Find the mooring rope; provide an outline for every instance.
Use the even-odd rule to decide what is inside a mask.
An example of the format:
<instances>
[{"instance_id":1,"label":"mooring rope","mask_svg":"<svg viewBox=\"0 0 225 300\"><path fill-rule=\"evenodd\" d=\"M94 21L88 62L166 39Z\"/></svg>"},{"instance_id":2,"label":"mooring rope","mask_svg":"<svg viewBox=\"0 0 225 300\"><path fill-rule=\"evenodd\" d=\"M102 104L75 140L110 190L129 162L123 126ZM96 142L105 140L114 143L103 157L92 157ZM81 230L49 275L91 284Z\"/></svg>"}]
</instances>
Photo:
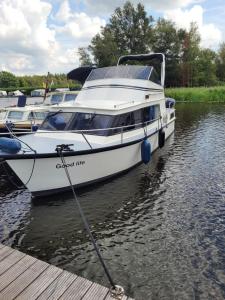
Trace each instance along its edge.
<instances>
[{"instance_id":1,"label":"mooring rope","mask_svg":"<svg viewBox=\"0 0 225 300\"><path fill-rule=\"evenodd\" d=\"M65 152L65 148L68 152L69 150L69 146L71 145L58 145L56 148L56 150L59 155L64 166L65 166L64 169L70 185L73 195L73 197L78 207L78 209L85 227L88 233L95 250L106 274L111 286L115 288L115 285L113 280L108 270L102 257L99 249L93 236L88 223L81 206L74 189L68 170L65 159L63 153L63 149Z\"/></svg>"}]
</instances>

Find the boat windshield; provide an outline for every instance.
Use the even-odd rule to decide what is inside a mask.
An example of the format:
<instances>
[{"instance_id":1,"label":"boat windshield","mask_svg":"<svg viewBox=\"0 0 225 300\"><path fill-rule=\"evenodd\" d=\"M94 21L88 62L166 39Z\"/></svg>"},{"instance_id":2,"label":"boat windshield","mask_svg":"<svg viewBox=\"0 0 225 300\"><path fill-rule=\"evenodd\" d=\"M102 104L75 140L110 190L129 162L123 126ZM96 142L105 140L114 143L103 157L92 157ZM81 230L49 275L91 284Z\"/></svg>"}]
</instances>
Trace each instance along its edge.
<instances>
[{"instance_id":1,"label":"boat windshield","mask_svg":"<svg viewBox=\"0 0 225 300\"><path fill-rule=\"evenodd\" d=\"M87 81L97 80L101 79L120 78L135 79L148 80L153 67L149 66L129 65L118 65L120 66L107 67L95 69L93 69L87 79Z\"/></svg>"},{"instance_id":2,"label":"boat windshield","mask_svg":"<svg viewBox=\"0 0 225 300\"><path fill-rule=\"evenodd\" d=\"M62 102L63 98L63 94L62 93L60 94L53 94L51 97L51 104L57 104L61 102Z\"/></svg>"},{"instance_id":3,"label":"boat windshield","mask_svg":"<svg viewBox=\"0 0 225 300\"><path fill-rule=\"evenodd\" d=\"M59 130L74 130L74 131L78 130L85 131L87 134L87 130L108 128L112 125L113 116L90 113L84 113L78 112L74 113L60 112L50 113L48 115L42 124L40 128L42 130L54 130L52 131ZM102 130L100 131L94 131L88 132L88 134L92 134L105 135L107 130Z\"/></svg>"},{"instance_id":4,"label":"boat windshield","mask_svg":"<svg viewBox=\"0 0 225 300\"><path fill-rule=\"evenodd\" d=\"M7 117L9 119L21 120L23 117L24 113L21 111L9 111Z\"/></svg>"},{"instance_id":5,"label":"boat windshield","mask_svg":"<svg viewBox=\"0 0 225 300\"><path fill-rule=\"evenodd\" d=\"M65 103L67 101L72 101L76 99L77 95L78 94L74 94L72 93L70 94L65 94L65 101L64 99Z\"/></svg>"}]
</instances>

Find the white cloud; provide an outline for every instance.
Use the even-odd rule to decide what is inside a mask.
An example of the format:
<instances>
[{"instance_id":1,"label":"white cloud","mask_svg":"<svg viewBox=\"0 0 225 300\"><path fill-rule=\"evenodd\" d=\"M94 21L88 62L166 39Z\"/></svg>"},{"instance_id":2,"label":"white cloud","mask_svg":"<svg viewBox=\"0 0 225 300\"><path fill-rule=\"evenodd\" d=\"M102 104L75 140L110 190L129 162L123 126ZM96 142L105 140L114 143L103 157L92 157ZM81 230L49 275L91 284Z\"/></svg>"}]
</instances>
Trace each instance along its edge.
<instances>
[{"instance_id":1,"label":"white cloud","mask_svg":"<svg viewBox=\"0 0 225 300\"><path fill-rule=\"evenodd\" d=\"M55 31L49 28L47 24L47 20L52 8L50 4L39 0L1 0L0 5L0 64L4 64L8 70L16 72L24 72L24 70L30 71L33 66L37 65L39 70L45 65L49 57L53 56L58 49L58 44L55 38Z\"/></svg>"},{"instance_id":2,"label":"white cloud","mask_svg":"<svg viewBox=\"0 0 225 300\"><path fill-rule=\"evenodd\" d=\"M201 35L201 46L204 47L208 47L214 49L218 47L222 40L222 33L215 25L215 24L210 23L208 24L204 23L204 12L203 8L199 5L195 5L190 9L175 9L166 11L164 17L173 21L174 21L177 26L177 27L182 28L189 30L191 22L195 22L198 26L200 35Z\"/></svg>"},{"instance_id":3,"label":"white cloud","mask_svg":"<svg viewBox=\"0 0 225 300\"><path fill-rule=\"evenodd\" d=\"M68 0L64 0L55 16L55 20L60 22L64 21L64 26L56 26L55 28L57 33L59 34L63 34L65 39L66 38L72 38L77 40L81 39L82 41L86 41L86 43L88 43L92 37L100 31L101 26L105 26L105 20L98 17L91 17L87 15L87 14L83 12L79 13L73 12L72 14L69 4Z\"/></svg>"},{"instance_id":4,"label":"white cloud","mask_svg":"<svg viewBox=\"0 0 225 300\"><path fill-rule=\"evenodd\" d=\"M55 16L56 18L57 19L61 21L66 22L72 15L71 8L70 10L69 2L66 0L64 0L61 4L59 9Z\"/></svg>"},{"instance_id":5,"label":"white cloud","mask_svg":"<svg viewBox=\"0 0 225 300\"><path fill-rule=\"evenodd\" d=\"M131 4L137 5L138 3L142 3L146 8L155 9L161 11L172 9L176 8L185 7L191 4L194 4L205 1L203 0L162 0L158 1L154 0L133 0ZM110 1L94 0L96 1L90 0L83 0L83 2L88 12L102 14L109 14L113 13L114 9L117 7L121 7L125 4L126 0L118 0Z\"/></svg>"}]
</instances>

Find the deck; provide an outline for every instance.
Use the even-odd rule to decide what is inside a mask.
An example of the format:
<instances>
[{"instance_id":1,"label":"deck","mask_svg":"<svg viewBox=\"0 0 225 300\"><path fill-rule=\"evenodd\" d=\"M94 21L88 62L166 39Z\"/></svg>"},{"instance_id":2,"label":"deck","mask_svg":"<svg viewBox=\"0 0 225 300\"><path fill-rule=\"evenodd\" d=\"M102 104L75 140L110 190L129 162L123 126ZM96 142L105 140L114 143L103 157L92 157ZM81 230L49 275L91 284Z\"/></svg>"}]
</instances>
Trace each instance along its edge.
<instances>
[{"instance_id":1,"label":"deck","mask_svg":"<svg viewBox=\"0 0 225 300\"><path fill-rule=\"evenodd\" d=\"M98 284L49 264L4 245L0 244L0 300L7 300L15 299L20 300L31 300L35 299L42 300L51 299L70 300L116 300L110 294L109 289ZM122 300L134 300L126 296L123 296Z\"/></svg>"}]
</instances>

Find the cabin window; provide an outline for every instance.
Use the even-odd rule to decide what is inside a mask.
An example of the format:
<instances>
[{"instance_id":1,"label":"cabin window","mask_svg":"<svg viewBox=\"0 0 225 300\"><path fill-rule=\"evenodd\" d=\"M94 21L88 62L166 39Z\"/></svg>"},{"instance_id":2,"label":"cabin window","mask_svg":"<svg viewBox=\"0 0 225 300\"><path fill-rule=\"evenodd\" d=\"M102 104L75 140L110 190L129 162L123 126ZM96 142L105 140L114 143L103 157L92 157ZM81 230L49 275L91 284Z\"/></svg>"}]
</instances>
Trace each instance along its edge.
<instances>
[{"instance_id":1,"label":"cabin window","mask_svg":"<svg viewBox=\"0 0 225 300\"><path fill-rule=\"evenodd\" d=\"M24 117L23 116L24 113L20 111L9 111L8 114L7 118L9 119L13 119L20 120Z\"/></svg>"},{"instance_id":2,"label":"cabin window","mask_svg":"<svg viewBox=\"0 0 225 300\"><path fill-rule=\"evenodd\" d=\"M49 113L42 124L40 128L42 130L58 130L60 131L67 130L70 123L74 115L74 113L55 112L50 112L52 113Z\"/></svg>"},{"instance_id":3,"label":"cabin window","mask_svg":"<svg viewBox=\"0 0 225 300\"><path fill-rule=\"evenodd\" d=\"M51 97L51 103L53 104L57 104L61 102L62 102L63 98L63 94L53 94Z\"/></svg>"},{"instance_id":4,"label":"cabin window","mask_svg":"<svg viewBox=\"0 0 225 300\"><path fill-rule=\"evenodd\" d=\"M77 95L78 94L66 94L65 97L65 101L64 99L65 103L67 101L72 101L76 99Z\"/></svg>"},{"instance_id":5,"label":"cabin window","mask_svg":"<svg viewBox=\"0 0 225 300\"><path fill-rule=\"evenodd\" d=\"M29 117L28 115L28 120L32 120L36 119L40 120L44 120L47 115L47 112L32 112L34 111L30 112Z\"/></svg>"},{"instance_id":6,"label":"cabin window","mask_svg":"<svg viewBox=\"0 0 225 300\"><path fill-rule=\"evenodd\" d=\"M143 110L143 122L148 122L156 119L159 118L159 105L151 105L153 106L145 107Z\"/></svg>"},{"instance_id":7,"label":"cabin window","mask_svg":"<svg viewBox=\"0 0 225 300\"><path fill-rule=\"evenodd\" d=\"M74 120L70 127L70 130L84 130L85 134L85 130L100 129L110 128L112 123L112 118L114 117L110 115L106 115L91 113L76 113L75 116ZM104 136L108 135L108 131L107 129L105 130L101 130L86 132L88 134L92 134Z\"/></svg>"}]
</instances>

